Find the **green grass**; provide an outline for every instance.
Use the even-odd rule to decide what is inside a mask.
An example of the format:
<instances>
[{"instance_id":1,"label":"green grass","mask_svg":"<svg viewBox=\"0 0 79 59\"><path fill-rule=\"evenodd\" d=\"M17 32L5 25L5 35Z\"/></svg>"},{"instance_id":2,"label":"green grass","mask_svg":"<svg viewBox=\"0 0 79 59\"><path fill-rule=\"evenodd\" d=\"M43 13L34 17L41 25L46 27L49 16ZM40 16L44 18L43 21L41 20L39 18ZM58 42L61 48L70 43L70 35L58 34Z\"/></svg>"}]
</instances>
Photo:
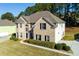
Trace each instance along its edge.
<instances>
[{"instance_id":1,"label":"green grass","mask_svg":"<svg viewBox=\"0 0 79 59\"><path fill-rule=\"evenodd\" d=\"M62 39L66 40L70 40L68 41L74 40L74 36L66 36Z\"/></svg>"},{"instance_id":2,"label":"green grass","mask_svg":"<svg viewBox=\"0 0 79 59\"><path fill-rule=\"evenodd\" d=\"M48 51L46 50L33 47L21 44L19 41L15 41L10 40L0 43L0 56L63 56L65 54L62 54L55 52Z\"/></svg>"},{"instance_id":3,"label":"green grass","mask_svg":"<svg viewBox=\"0 0 79 59\"><path fill-rule=\"evenodd\" d=\"M74 37L75 34L79 33L79 27L68 27L70 28L66 28L65 35L66 36L62 39L70 41L72 40L75 40Z\"/></svg>"}]
</instances>

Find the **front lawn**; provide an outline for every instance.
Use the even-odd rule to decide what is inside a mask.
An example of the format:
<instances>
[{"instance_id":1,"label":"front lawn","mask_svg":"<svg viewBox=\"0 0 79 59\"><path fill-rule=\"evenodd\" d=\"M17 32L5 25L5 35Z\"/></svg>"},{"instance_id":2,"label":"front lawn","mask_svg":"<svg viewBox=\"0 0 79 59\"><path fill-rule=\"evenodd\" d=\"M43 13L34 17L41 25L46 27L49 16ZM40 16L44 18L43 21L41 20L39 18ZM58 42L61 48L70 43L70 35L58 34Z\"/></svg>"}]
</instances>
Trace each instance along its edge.
<instances>
[{"instance_id":1,"label":"front lawn","mask_svg":"<svg viewBox=\"0 0 79 59\"><path fill-rule=\"evenodd\" d=\"M70 40L68 41L74 40L74 35L78 33L79 33L79 27L68 27L70 28L66 28L65 33L65 37L62 39L66 40Z\"/></svg>"},{"instance_id":2,"label":"front lawn","mask_svg":"<svg viewBox=\"0 0 79 59\"><path fill-rule=\"evenodd\" d=\"M65 37L62 39L67 40L69 41L74 40L74 36L64 36Z\"/></svg>"},{"instance_id":3,"label":"front lawn","mask_svg":"<svg viewBox=\"0 0 79 59\"><path fill-rule=\"evenodd\" d=\"M0 56L63 56L65 54L62 54L55 52L48 51L46 50L33 47L24 45L22 44L18 41L9 40L1 43L0 44Z\"/></svg>"}]
</instances>

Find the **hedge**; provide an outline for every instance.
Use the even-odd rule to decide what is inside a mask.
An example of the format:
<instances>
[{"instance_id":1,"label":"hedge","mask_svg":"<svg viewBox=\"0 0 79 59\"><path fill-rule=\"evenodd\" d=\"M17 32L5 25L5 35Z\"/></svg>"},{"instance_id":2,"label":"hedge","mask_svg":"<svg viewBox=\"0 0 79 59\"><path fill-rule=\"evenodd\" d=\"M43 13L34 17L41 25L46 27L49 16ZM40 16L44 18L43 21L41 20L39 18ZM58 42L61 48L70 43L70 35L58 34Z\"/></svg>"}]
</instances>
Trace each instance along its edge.
<instances>
[{"instance_id":1,"label":"hedge","mask_svg":"<svg viewBox=\"0 0 79 59\"><path fill-rule=\"evenodd\" d=\"M33 44L42 46L50 48L54 48L55 44L54 42L50 42L44 41L34 40L31 39L23 41L26 42Z\"/></svg>"},{"instance_id":2,"label":"hedge","mask_svg":"<svg viewBox=\"0 0 79 59\"><path fill-rule=\"evenodd\" d=\"M61 43L62 47L66 46L68 46L64 43ZM62 49L63 49L64 48L62 48Z\"/></svg>"},{"instance_id":3,"label":"hedge","mask_svg":"<svg viewBox=\"0 0 79 59\"><path fill-rule=\"evenodd\" d=\"M62 44L55 44L55 49L60 50L62 50L63 47Z\"/></svg>"},{"instance_id":4,"label":"hedge","mask_svg":"<svg viewBox=\"0 0 79 59\"><path fill-rule=\"evenodd\" d=\"M69 46L65 46L64 45L63 50L67 51L71 50Z\"/></svg>"},{"instance_id":5,"label":"hedge","mask_svg":"<svg viewBox=\"0 0 79 59\"><path fill-rule=\"evenodd\" d=\"M20 39L16 38L10 37L10 40L13 40L16 41Z\"/></svg>"},{"instance_id":6,"label":"hedge","mask_svg":"<svg viewBox=\"0 0 79 59\"><path fill-rule=\"evenodd\" d=\"M59 50L63 50L67 51L71 50L69 46L68 46L64 43L57 43L59 44L55 44L55 49Z\"/></svg>"},{"instance_id":7,"label":"hedge","mask_svg":"<svg viewBox=\"0 0 79 59\"><path fill-rule=\"evenodd\" d=\"M37 45L46 47L54 49L61 50L69 51L70 49L71 48L64 43L60 43L56 44L53 42L42 41L30 39L28 40L23 41L25 42Z\"/></svg>"},{"instance_id":8,"label":"hedge","mask_svg":"<svg viewBox=\"0 0 79 59\"><path fill-rule=\"evenodd\" d=\"M10 36L15 36L16 38L16 33L14 33Z\"/></svg>"},{"instance_id":9,"label":"hedge","mask_svg":"<svg viewBox=\"0 0 79 59\"><path fill-rule=\"evenodd\" d=\"M15 35L17 34L13 33L10 38L10 40L18 41L17 40L19 39L15 37L17 36Z\"/></svg>"},{"instance_id":10,"label":"hedge","mask_svg":"<svg viewBox=\"0 0 79 59\"><path fill-rule=\"evenodd\" d=\"M76 40L79 39L79 33L78 33L74 35L74 39Z\"/></svg>"}]
</instances>

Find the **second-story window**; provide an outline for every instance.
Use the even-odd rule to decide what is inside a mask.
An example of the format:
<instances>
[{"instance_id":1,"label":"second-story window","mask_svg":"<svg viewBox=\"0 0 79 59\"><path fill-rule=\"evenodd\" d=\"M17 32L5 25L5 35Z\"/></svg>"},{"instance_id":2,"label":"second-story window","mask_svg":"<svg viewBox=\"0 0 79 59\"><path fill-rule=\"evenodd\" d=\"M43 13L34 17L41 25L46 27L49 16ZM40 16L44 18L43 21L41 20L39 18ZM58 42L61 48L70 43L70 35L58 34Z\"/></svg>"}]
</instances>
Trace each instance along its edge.
<instances>
[{"instance_id":1,"label":"second-story window","mask_svg":"<svg viewBox=\"0 0 79 59\"><path fill-rule=\"evenodd\" d=\"M40 23L40 29L44 29L45 31L46 27L46 23Z\"/></svg>"},{"instance_id":2,"label":"second-story window","mask_svg":"<svg viewBox=\"0 0 79 59\"><path fill-rule=\"evenodd\" d=\"M25 27L26 25L26 31L28 31L28 25L26 23Z\"/></svg>"},{"instance_id":3,"label":"second-story window","mask_svg":"<svg viewBox=\"0 0 79 59\"><path fill-rule=\"evenodd\" d=\"M22 28L22 23L20 23L20 28Z\"/></svg>"},{"instance_id":4,"label":"second-story window","mask_svg":"<svg viewBox=\"0 0 79 59\"><path fill-rule=\"evenodd\" d=\"M16 23L16 27L18 28L18 23Z\"/></svg>"},{"instance_id":5,"label":"second-story window","mask_svg":"<svg viewBox=\"0 0 79 59\"><path fill-rule=\"evenodd\" d=\"M27 24L24 26L29 26Z\"/></svg>"}]
</instances>

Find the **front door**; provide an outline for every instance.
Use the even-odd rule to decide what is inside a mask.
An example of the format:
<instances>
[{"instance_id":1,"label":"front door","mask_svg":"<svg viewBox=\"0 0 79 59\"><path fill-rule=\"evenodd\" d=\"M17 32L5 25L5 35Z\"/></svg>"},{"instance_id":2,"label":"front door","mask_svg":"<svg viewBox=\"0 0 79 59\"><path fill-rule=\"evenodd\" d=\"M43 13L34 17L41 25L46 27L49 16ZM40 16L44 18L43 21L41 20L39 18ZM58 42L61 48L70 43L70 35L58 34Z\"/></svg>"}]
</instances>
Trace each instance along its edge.
<instances>
[{"instance_id":1,"label":"front door","mask_svg":"<svg viewBox=\"0 0 79 59\"><path fill-rule=\"evenodd\" d=\"M29 34L30 39L33 39L33 30L31 30Z\"/></svg>"}]
</instances>

